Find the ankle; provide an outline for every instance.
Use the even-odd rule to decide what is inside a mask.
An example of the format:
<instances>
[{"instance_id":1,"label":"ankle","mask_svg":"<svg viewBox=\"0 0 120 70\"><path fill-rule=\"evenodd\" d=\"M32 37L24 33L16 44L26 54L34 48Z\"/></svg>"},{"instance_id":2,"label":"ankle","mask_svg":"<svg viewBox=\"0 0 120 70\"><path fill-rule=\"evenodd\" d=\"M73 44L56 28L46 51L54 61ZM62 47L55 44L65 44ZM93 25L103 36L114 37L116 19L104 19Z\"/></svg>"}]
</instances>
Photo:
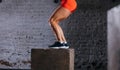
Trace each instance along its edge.
<instances>
[{"instance_id":1,"label":"ankle","mask_svg":"<svg viewBox=\"0 0 120 70\"><path fill-rule=\"evenodd\" d=\"M64 43L63 41L59 41L57 42Z\"/></svg>"},{"instance_id":2,"label":"ankle","mask_svg":"<svg viewBox=\"0 0 120 70\"><path fill-rule=\"evenodd\" d=\"M66 42L62 42L66 44L68 43Z\"/></svg>"},{"instance_id":3,"label":"ankle","mask_svg":"<svg viewBox=\"0 0 120 70\"><path fill-rule=\"evenodd\" d=\"M64 44L68 43L63 41L58 41L61 43L66 43Z\"/></svg>"}]
</instances>

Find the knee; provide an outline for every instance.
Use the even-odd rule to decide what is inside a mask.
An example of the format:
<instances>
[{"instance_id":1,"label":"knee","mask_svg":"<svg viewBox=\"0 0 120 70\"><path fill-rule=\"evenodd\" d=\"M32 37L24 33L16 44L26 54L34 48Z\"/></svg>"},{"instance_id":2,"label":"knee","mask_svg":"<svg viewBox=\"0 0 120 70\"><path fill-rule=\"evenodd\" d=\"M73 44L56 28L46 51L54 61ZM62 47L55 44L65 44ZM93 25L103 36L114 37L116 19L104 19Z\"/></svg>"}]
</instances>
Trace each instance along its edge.
<instances>
[{"instance_id":1,"label":"knee","mask_svg":"<svg viewBox=\"0 0 120 70\"><path fill-rule=\"evenodd\" d=\"M51 24L49 25L54 25L58 24L59 20L54 18L50 18L49 23Z\"/></svg>"}]
</instances>

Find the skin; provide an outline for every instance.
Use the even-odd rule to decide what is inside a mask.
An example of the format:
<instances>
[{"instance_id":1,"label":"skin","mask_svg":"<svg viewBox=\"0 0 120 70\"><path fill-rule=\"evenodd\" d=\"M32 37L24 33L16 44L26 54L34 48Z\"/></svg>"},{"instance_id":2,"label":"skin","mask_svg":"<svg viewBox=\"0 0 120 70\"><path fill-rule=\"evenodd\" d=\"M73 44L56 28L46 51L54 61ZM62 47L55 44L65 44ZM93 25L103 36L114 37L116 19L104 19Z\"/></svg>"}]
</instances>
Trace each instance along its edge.
<instances>
[{"instance_id":1,"label":"skin","mask_svg":"<svg viewBox=\"0 0 120 70\"><path fill-rule=\"evenodd\" d=\"M66 40L62 29L59 24L60 22L70 16L71 12L67 9L61 6L59 6L52 15L50 19L49 20L51 26L53 30L53 32L54 32L56 37L59 42L66 42Z\"/></svg>"}]
</instances>

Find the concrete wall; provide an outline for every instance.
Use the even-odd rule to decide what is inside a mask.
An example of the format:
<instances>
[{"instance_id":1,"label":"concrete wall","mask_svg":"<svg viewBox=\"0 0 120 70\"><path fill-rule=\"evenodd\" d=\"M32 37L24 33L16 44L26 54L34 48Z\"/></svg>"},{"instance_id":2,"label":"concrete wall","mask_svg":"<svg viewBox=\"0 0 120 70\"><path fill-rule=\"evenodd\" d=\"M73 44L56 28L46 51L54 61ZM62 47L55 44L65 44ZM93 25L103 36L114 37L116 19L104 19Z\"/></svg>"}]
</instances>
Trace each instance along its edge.
<instances>
[{"instance_id":1,"label":"concrete wall","mask_svg":"<svg viewBox=\"0 0 120 70\"><path fill-rule=\"evenodd\" d=\"M119 63L120 59L120 5L117 6L113 8L108 11L108 70L119 70L120 68L120 61Z\"/></svg>"},{"instance_id":2,"label":"concrete wall","mask_svg":"<svg viewBox=\"0 0 120 70\"><path fill-rule=\"evenodd\" d=\"M53 10L57 5L58 4L54 4L53 1L47 0L3 0L1 4L0 2L0 68L15 68L26 69L30 68L30 60L31 48L39 48L43 47L46 48L49 44L53 43L55 39L53 35L50 26L49 28L48 20Z\"/></svg>"},{"instance_id":3,"label":"concrete wall","mask_svg":"<svg viewBox=\"0 0 120 70\"><path fill-rule=\"evenodd\" d=\"M106 17L107 15L105 10L103 10L95 8L96 9L78 9L75 14L72 15L69 22L68 23L68 31L67 29L68 36L67 34L68 39L71 44L71 46L75 48L76 52L75 66L75 70L106 70L107 64L107 17Z\"/></svg>"}]
</instances>

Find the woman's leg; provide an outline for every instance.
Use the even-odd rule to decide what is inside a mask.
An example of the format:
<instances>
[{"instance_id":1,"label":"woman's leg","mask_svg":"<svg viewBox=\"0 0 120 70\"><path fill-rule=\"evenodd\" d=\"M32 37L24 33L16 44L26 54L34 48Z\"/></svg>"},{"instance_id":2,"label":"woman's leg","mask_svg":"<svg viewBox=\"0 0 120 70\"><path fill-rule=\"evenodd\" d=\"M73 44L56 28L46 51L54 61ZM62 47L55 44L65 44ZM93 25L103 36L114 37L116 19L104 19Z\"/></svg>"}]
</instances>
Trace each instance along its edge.
<instances>
[{"instance_id":1,"label":"woman's leg","mask_svg":"<svg viewBox=\"0 0 120 70\"><path fill-rule=\"evenodd\" d=\"M57 40L61 42L66 42L66 40L62 29L59 25L59 22L67 18L71 13L70 11L63 7L61 7L57 8L57 9L53 14L50 19L50 23L52 28L55 33Z\"/></svg>"}]
</instances>

